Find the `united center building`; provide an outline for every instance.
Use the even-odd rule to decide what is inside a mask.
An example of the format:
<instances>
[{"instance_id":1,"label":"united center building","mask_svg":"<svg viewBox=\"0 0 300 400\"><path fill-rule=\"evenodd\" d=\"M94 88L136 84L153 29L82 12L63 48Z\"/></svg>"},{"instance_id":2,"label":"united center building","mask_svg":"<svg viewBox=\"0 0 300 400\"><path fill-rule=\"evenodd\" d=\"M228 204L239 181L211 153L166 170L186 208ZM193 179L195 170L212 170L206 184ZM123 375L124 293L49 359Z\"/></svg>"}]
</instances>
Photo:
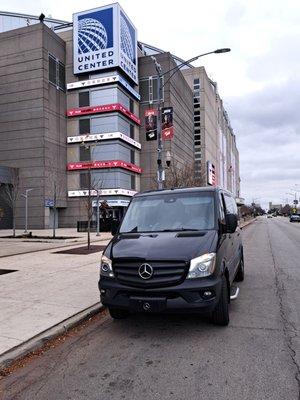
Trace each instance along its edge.
<instances>
[{"instance_id":1,"label":"united center building","mask_svg":"<svg viewBox=\"0 0 300 400\"><path fill-rule=\"evenodd\" d=\"M87 196L92 195L94 209L98 200L108 205L102 212L102 229L108 229L111 218L121 218L132 196L137 192L151 188L155 185L157 162L157 142L147 142L145 138L144 113L146 109L157 107L158 96L155 92L155 72L151 55L155 54L164 71L182 62L178 57L137 41L136 28L124 11L117 3L109 6L74 14L73 23L46 18L41 24L37 17L10 13L0 13L0 167L17 168L20 176L20 194L30 187L28 216L30 229L51 227L55 220L58 227L71 227L87 219ZM170 149L174 161L180 165L191 164L198 166L195 136L195 92L187 75L192 66L188 66L183 72L179 71L164 89L164 106L174 108L174 139L164 144L166 149ZM220 145L216 144L214 158L202 147L202 173L207 184L222 183L218 176L225 176L220 163ZM23 228L25 215L24 200L20 195L17 206L17 227ZM8 210L5 218L1 217L7 207L0 198L0 229L11 226ZM239 197L239 179L238 162L234 163L236 187L229 187ZM208 163L215 164L215 182L210 182L207 170ZM234 141L231 145L237 160L238 155L233 132ZM226 175L232 166L229 159L225 167ZM212 133L204 129L203 138ZM227 159L231 149L221 156ZM7 178L2 184L9 184ZM222 186L228 186L227 179Z\"/></svg>"}]
</instances>

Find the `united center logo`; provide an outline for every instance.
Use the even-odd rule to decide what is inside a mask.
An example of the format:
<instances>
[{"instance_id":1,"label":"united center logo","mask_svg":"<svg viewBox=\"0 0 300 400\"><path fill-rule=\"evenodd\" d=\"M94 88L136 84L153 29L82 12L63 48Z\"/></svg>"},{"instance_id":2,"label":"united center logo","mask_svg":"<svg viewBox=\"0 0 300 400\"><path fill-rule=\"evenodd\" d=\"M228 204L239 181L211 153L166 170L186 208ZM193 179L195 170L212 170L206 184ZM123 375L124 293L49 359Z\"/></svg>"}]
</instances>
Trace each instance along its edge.
<instances>
[{"instance_id":1,"label":"united center logo","mask_svg":"<svg viewBox=\"0 0 300 400\"><path fill-rule=\"evenodd\" d=\"M81 54L87 53L93 51L98 51L101 49L106 49L108 42L107 32L105 28L101 22L95 19L91 18L86 18L78 21L78 53Z\"/></svg>"},{"instance_id":2,"label":"united center logo","mask_svg":"<svg viewBox=\"0 0 300 400\"><path fill-rule=\"evenodd\" d=\"M120 23L121 33L120 31L121 41L121 49L134 64L135 62L135 53L134 40L134 36L133 38L134 33L128 23L125 16L121 13Z\"/></svg>"}]
</instances>

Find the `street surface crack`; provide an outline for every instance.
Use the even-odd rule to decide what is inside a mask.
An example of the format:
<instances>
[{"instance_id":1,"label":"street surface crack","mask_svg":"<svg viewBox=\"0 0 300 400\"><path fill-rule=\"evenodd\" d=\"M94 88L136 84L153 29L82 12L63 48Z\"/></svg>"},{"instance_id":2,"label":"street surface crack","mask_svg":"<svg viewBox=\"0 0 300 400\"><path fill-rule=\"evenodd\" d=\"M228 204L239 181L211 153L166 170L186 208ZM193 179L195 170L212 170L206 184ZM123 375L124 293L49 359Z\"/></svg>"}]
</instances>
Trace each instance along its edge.
<instances>
[{"instance_id":1,"label":"street surface crack","mask_svg":"<svg viewBox=\"0 0 300 400\"><path fill-rule=\"evenodd\" d=\"M298 400L300 400L300 367L297 361L296 352L293 345L293 339L297 337L297 330L293 323L287 317L284 305L284 296L285 290L284 283L279 278L281 272L275 260L270 234L269 227L268 225L267 232L270 249L275 275L275 283L276 293L279 303L279 307L280 317L282 321L283 327L283 331L286 342L288 348L288 352L293 364L296 368L295 379L298 385Z\"/></svg>"}]
</instances>

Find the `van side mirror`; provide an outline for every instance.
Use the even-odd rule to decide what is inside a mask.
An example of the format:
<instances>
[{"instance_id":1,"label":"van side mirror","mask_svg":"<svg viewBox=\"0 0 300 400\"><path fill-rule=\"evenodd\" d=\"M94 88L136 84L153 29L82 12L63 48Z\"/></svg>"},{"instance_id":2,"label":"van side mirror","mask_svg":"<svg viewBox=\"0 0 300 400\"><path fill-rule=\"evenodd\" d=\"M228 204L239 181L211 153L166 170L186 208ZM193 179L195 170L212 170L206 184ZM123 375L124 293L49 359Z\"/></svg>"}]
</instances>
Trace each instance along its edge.
<instances>
[{"instance_id":1,"label":"van side mirror","mask_svg":"<svg viewBox=\"0 0 300 400\"><path fill-rule=\"evenodd\" d=\"M111 225L111 232L113 236L118 232L119 225L119 221L117 219L113 219Z\"/></svg>"},{"instance_id":2,"label":"van side mirror","mask_svg":"<svg viewBox=\"0 0 300 400\"><path fill-rule=\"evenodd\" d=\"M236 230L238 223L237 215L233 214L227 214L226 217L226 231L229 233L234 233Z\"/></svg>"}]
</instances>

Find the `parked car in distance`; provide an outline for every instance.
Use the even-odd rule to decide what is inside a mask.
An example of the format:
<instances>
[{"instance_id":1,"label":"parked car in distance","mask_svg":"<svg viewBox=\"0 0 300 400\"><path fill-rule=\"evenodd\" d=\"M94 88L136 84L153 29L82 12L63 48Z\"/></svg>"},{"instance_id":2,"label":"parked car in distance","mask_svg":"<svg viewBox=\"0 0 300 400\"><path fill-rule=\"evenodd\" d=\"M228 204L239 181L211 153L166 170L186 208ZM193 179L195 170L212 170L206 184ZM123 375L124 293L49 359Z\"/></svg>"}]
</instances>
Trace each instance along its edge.
<instances>
[{"instance_id":1,"label":"parked car in distance","mask_svg":"<svg viewBox=\"0 0 300 400\"><path fill-rule=\"evenodd\" d=\"M267 214L267 218L272 218L272 215L271 214Z\"/></svg>"},{"instance_id":2,"label":"parked car in distance","mask_svg":"<svg viewBox=\"0 0 300 400\"><path fill-rule=\"evenodd\" d=\"M300 222L300 214L291 214L290 217L290 222Z\"/></svg>"},{"instance_id":3,"label":"parked car in distance","mask_svg":"<svg viewBox=\"0 0 300 400\"><path fill-rule=\"evenodd\" d=\"M244 269L243 248L240 229L238 225L237 208L234 197L227 191L217 188L187 188L146 192L134 196L120 226L112 232L114 236L103 253L101 261L99 287L102 304L108 307L110 314L113 318L125 318L130 312L188 313L208 313L215 324L226 326L229 322L229 302L237 297L239 289L233 281L244 281Z\"/></svg>"}]
</instances>

